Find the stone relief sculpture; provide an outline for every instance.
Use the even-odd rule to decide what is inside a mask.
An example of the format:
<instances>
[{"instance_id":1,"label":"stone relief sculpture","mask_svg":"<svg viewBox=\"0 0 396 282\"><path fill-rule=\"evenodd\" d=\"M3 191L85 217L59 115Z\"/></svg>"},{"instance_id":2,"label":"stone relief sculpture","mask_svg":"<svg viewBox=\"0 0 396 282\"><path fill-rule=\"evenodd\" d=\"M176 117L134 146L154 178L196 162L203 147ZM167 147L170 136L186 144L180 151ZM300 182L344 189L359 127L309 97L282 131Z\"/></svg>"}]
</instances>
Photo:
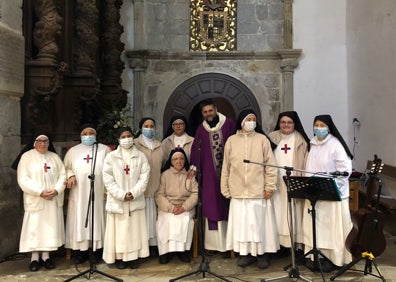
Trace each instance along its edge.
<instances>
[{"instance_id":1,"label":"stone relief sculpture","mask_svg":"<svg viewBox=\"0 0 396 282\"><path fill-rule=\"evenodd\" d=\"M55 60L58 53L58 46L56 42L56 37L61 34L62 23L62 19L56 9L55 0L37 0L34 7L36 15L38 19L34 26L33 37L34 43L39 51L37 57L39 59L51 60Z\"/></svg>"}]
</instances>

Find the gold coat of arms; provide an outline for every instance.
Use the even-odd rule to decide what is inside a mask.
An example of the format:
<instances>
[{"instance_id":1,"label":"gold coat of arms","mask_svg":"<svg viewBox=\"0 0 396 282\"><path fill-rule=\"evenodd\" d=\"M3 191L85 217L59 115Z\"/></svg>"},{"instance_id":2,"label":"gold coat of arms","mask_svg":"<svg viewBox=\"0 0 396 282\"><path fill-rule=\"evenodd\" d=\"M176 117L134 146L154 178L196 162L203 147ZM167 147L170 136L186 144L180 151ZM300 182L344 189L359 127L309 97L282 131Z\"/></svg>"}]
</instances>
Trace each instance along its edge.
<instances>
[{"instance_id":1,"label":"gold coat of arms","mask_svg":"<svg viewBox=\"0 0 396 282\"><path fill-rule=\"evenodd\" d=\"M194 51L229 51L236 50L236 0L198 0L192 1L191 10L191 26L190 49Z\"/></svg>"}]
</instances>

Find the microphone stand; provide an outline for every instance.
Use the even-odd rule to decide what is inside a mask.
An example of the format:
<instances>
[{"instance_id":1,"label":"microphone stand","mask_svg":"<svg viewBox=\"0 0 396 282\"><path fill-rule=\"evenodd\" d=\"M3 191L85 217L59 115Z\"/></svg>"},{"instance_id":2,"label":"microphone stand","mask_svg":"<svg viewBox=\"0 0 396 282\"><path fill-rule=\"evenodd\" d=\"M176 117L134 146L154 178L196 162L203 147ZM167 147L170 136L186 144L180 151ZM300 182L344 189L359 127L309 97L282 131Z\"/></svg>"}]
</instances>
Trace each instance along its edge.
<instances>
[{"instance_id":1,"label":"microphone stand","mask_svg":"<svg viewBox=\"0 0 396 282\"><path fill-rule=\"evenodd\" d=\"M88 225L89 216L89 212L91 209L91 239L89 245L89 269L78 274L63 281L66 282L71 281L86 274L88 274L87 280L91 279L90 278L95 272L107 277L116 281L123 282L123 280L114 276L108 274L96 269L96 266L94 262L93 244L94 240L94 226L95 194L94 190L95 174L95 170L99 143L95 143L92 148L93 156L93 164L91 169L91 173L88 177L90 180L90 192L87 210L85 224L86 229Z\"/></svg>"},{"instance_id":2,"label":"microphone stand","mask_svg":"<svg viewBox=\"0 0 396 282\"><path fill-rule=\"evenodd\" d=\"M249 163L278 168L286 170L286 184L288 191L288 199L289 215L291 219L291 232L291 248L292 264L285 267L285 271L291 267L291 268L287 275L269 279L261 279L261 282L265 282L279 280L283 279L287 277L294 280L299 279L306 281L313 281L306 278L300 274L296 260L295 256L294 235L294 221L293 208L291 204L290 187L290 179L291 171L295 171L307 173L312 174L311 178L316 175L328 176L332 177L341 176L348 176L343 172L328 173L320 172L315 173L306 171L307 170L296 169L292 167L284 166L279 166L265 163L255 162L248 160L243 160L244 163ZM314 266L318 265L321 273L323 281L325 281L321 267L319 259L319 255L325 257L316 247L316 236L315 215L316 217L315 208L316 200L310 200L312 208L311 213L312 218L313 216L313 245L313 249L303 256L305 257L310 254L314 254Z\"/></svg>"},{"instance_id":3,"label":"microphone stand","mask_svg":"<svg viewBox=\"0 0 396 282\"><path fill-rule=\"evenodd\" d=\"M222 280L227 282L231 282L231 281L217 274L210 271L209 268L209 263L205 256L204 235L205 231L203 215L202 208L202 192L201 173L200 169L201 161L201 141L199 138L198 143L198 160L197 171L196 176L198 184L198 197L197 212L197 216L199 240L199 247L201 255L201 262L199 268L195 271L169 280L169 282L176 281L189 276L197 274L202 273L203 278L205 278L206 272Z\"/></svg>"},{"instance_id":4,"label":"microphone stand","mask_svg":"<svg viewBox=\"0 0 396 282\"><path fill-rule=\"evenodd\" d=\"M275 278L267 279L261 279L261 282L265 282L272 281L281 280L285 278L289 278L294 280L299 278L305 281L309 282L313 281L306 278L300 274L296 261L295 257L294 234L294 218L293 207L291 203L292 199L289 192L289 178L292 171L303 171L301 170L295 169L292 167L283 166L285 167L270 164L253 162L248 160L244 160L245 163L251 163L266 166L278 168L286 170L286 186L288 190L288 206L289 216L291 220L290 229L291 247L291 251L292 263L291 268L288 273L288 274L280 276ZM285 270L289 268L288 266Z\"/></svg>"}]
</instances>

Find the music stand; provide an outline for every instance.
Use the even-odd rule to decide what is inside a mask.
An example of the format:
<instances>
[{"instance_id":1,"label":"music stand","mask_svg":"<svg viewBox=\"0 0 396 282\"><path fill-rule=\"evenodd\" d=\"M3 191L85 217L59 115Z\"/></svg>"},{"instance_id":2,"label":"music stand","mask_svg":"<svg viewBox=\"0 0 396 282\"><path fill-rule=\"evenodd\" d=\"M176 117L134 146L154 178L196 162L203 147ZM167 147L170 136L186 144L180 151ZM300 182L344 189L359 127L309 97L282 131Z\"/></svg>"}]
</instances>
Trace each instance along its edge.
<instances>
[{"instance_id":1,"label":"music stand","mask_svg":"<svg viewBox=\"0 0 396 282\"><path fill-rule=\"evenodd\" d=\"M296 262L295 256L294 235L294 220L293 207L291 203L292 199L292 194L290 193L291 189L291 184L289 180L291 173L294 169L290 167L281 167L279 168L284 168L286 171L286 176L282 177L285 182L287 188L288 200L288 206L289 214L291 221L290 227L291 249L292 264L283 269L285 270L289 269L291 267L290 271L285 275L273 278L267 279L261 279L261 282L266 282L280 280L286 278L297 279L301 279L305 281L313 281L306 278L300 274L297 263Z\"/></svg>"},{"instance_id":2,"label":"music stand","mask_svg":"<svg viewBox=\"0 0 396 282\"><path fill-rule=\"evenodd\" d=\"M314 272L320 270L323 281L325 281L324 275L319 257L321 256L327 259L317 247L316 240L316 211L315 207L318 200L331 201L341 201L340 193L337 187L333 178L312 176L310 177L294 176L289 177L290 191L290 197L294 198L305 199L309 199L311 206L311 210L308 210L308 213L311 213L312 219L312 232L313 248L304 255L304 258L309 255L313 255L314 259L314 263L312 269L306 265L305 266Z\"/></svg>"},{"instance_id":3,"label":"music stand","mask_svg":"<svg viewBox=\"0 0 396 282\"><path fill-rule=\"evenodd\" d=\"M85 226L86 228L88 224L89 214L90 209L91 211L91 238L89 246L89 269L86 270L72 277L63 281L66 282L71 281L88 273L88 279L90 279L91 275L95 273L95 272L100 274L104 276L119 282L123 282L123 280L108 274L96 269L94 262L93 244L94 240L94 215L95 193L94 189L95 175L95 170L98 148L98 143L95 143L92 148L93 154L93 163L91 173L88 177L90 180L90 192L87 210L86 217Z\"/></svg>"},{"instance_id":4,"label":"music stand","mask_svg":"<svg viewBox=\"0 0 396 282\"><path fill-rule=\"evenodd\" d=\"M231 281L209 270L209 263L205 257L204 235L205 231L203 215L202 210L202 188L201 177L200 166L201 144L200 140L198 140L198 163L197 167L196 176L198 184L198 195L197 214L199 246L201 255L201 261L200 265L197 270L184 275L182 275L176 278L170 279L169 282L173 282L196 274L202 273L203 278L205 278L206 272L222 280L227 282L231 282Z\"/></svg>"}]
</instances>

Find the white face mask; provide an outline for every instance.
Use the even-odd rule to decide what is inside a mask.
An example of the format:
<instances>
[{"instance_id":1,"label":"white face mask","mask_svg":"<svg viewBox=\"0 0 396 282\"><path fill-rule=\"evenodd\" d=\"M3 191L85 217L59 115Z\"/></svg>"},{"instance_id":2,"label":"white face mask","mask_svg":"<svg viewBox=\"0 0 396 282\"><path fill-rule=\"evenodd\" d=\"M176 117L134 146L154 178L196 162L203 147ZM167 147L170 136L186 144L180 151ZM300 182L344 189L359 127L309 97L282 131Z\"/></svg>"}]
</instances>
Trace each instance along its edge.
<instances>
[{"instance_id":1,"label":"white face mask","mask_svg":"<svg viewBox=\"0 0 396 282\"><path fill-rule=\"evenodd\" d=\"M244 129L249 132L254 131L254 130L256 127L256 121L246 121L244 124Z\"/></svg>"},{"instance_id":2,"label":"white face mask","mask_svg":"<svg viewBox=\"0 0 396 282\"><path fill-rule=\"evenodd\" d=\"M133 139L132 137L127 137L129 138L125 138L119 139L119 144L122 148L127 149L131 148L133 145L134 144Z\"/></svg>"}]
</instances>

